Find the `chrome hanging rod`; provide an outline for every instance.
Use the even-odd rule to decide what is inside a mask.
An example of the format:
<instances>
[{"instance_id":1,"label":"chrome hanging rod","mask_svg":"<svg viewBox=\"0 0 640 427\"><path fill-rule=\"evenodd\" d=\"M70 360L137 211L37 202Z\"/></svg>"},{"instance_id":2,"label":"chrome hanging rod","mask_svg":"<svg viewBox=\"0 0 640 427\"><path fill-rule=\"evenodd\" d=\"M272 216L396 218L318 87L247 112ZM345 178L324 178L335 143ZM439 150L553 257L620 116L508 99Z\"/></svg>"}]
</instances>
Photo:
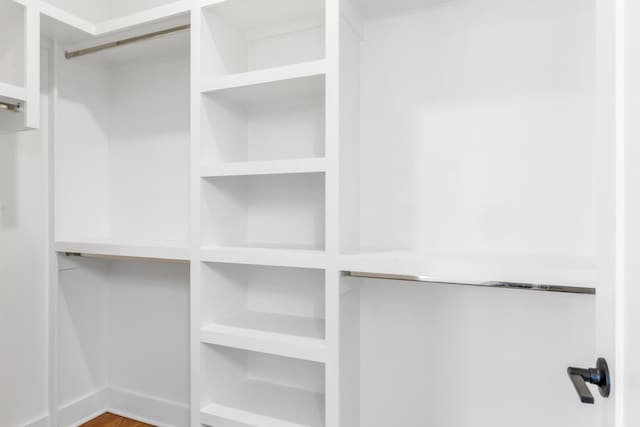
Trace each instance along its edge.
<instances>
[{"instance_id":1,"label":"chrome hanging rod","mask_svg":"<svg viewBox=\"0 0 640 427\"><path fill-rule=\"evenodd\" d=\"M128 256L104 255L98 254L93 254L74 252L64 252L64 255L68 257L77 257L90 258L110 260L129 260L138 261L159 262L181 264L188 264L191 262L188 260L179 259L159 258L142 257Z\"/></svg>"},{"instance_id":2,"label":"chrome hanging rod","mask_svg":"<svg viewBox=\"0 0 640 427\"><path fill-rule=\"evenodd\" d=\"M16 104L5 102L0 101L0 110L2 110L14 112L21 112L21 107L20 103Z\"/></svg>"},{"instance_id":3,"label":"chrome hanging rod","mask_svg":"<svg viewBox=\"0 0 640 427\"><path fill-rule=\"evenodd\" d=\"M65 58L69 59L94 53L109 49L123 46L153 39L190 29L191 25L187 24L150 33L124 39L99 45L74 51L65 51Z\"/></svg>"},{"instance_id":4,"label":"chrome hanging rod","mask_svg":"<svg viewBox=\"0 0 640 427\"><path fill-rule=\"evenodd\" d=\"M377 279L407 281L434 284L445 284L463 286L467 286L509 289L566 293L592 295L596 294L596 288L570 286L566 285L555 285L511 282L491 281L471 281L449 280L442 278L436 278L424 276L401 275L365 272L343 271L343 275L348 277Z\"/></svg>"}]
</instances>

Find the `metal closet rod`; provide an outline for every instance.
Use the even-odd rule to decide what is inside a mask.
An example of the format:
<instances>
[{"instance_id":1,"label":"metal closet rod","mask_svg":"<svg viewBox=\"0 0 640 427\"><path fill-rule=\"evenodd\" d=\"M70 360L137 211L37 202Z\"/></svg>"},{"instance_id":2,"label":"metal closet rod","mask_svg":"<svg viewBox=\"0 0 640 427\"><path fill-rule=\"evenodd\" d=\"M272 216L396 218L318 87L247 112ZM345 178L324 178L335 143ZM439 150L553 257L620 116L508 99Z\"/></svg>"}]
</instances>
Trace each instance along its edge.
<instances>
[{"instance_id":1,"label":"metal closet rod","mask_svg":"<svg viewBox=\"0 0 640 427\"><path fill-rule=\"evenodd\" d=\"M556 285L512 282L492 281L465 281L423 276L388 274L367 272L343 271L343 275L349 277L391 280L407 281L434 284L445 284L462 286L466 286L509 289L537 291L592 295L596 294L596 288L570 286L566 285Z\"/></svg>"},{"instance_id":2,"label":"metal closet rod","mask_svg":"<svg viewBox=\"0 0 640 427\"><path fill-rule=\"evenodd\" d=\"M20 103L16 104L5 102L0 101L0 110L4 110L14 112L19 112L21 111L21 107Z\"/></svg>"},{"instance_id":3,"label":"metal closet rod","mask_svg":"<svg viewBox=\"0 0 640 427\"><path fill-rule=\"evenodd\" d=\"M74 51L65 51L65 59L71 59L77 57L95 53L105 50L141 42L160 37L187 30L191 28L191 24L183 25L162 30L120 40L99 45Z\"/></svg>"}]
</instances>

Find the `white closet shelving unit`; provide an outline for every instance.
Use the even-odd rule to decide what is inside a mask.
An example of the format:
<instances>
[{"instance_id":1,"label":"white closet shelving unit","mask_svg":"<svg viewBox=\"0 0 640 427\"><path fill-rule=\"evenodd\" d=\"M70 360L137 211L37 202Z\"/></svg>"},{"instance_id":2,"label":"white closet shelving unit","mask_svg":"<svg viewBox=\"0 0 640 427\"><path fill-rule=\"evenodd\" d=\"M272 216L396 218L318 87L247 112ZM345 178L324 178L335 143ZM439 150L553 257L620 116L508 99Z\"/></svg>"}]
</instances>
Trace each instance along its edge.
<instances>
[{"instance_id":1,"label":"white closet shelving unit","mask_svg":"<svg viewBox=\"0 0 640 427\"><path fill-rule=\"evenodd\" d=\"M330 162L327 158L327 9L323 0L278 0L274 1L244 0L201 3L194 16L194 52L199 52L194 68L193 123L194 175L194 240L200 247L193 266L193 327L200 329L192 348L192 426L324 426L328 349L326 333L327 201L327 177Z\"/></svg>"},{"instance_id":2,"label":"white closet shelving unit","mask_svg":"<svg viewBox=\"0 0 640 427\"><path fill-rule=\"evenodd\" d=\"M599 49L608 32L595 2L582 0L75 0L0 0L0 23L21 37L0 40L0 58L22 66L0 69L0 102L20 103L23 112L0 111L0 129L38 125L39 34L52 41L51 63L42 64L52 83L51 110L56 269L51 278L51 425L73 427L107 410L164 427L376 427L426 425L445 427L479 425L532 427L554 423L592 426L584 412L528 413L527 408L567 406L576 399L564 375L533 382L518 368L530 364L552 372L593 354L594 302L590 296L454 287L452 283L522 287L592 293L598 280L597 140L600 98ZM180 27L175 34L85 55L64 55L107 43ZM479 387L490 382L502 369L509 374L486 394ZM393 280L414 277L440 285L420 286ZM568 360L553 359L543 351L551 345ZM520 402L512 395L528 384Z\"/></svg>"}]
</instances>

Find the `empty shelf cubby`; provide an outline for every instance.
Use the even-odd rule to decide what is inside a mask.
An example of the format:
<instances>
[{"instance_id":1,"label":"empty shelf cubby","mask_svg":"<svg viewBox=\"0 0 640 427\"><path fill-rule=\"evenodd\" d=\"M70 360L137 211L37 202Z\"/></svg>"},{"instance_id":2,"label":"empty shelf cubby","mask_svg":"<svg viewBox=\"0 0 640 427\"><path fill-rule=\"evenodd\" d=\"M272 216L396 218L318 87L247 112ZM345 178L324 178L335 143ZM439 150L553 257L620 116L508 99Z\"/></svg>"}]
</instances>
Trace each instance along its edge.
<instances>
[{"instance_id":1,"label":"empty shelf cubby","mask_svg":"<svg viewBox=\"0 0 640 427\"><path fill-rule=\"evenodd\" d=\"M239 73L323 59L325 55L325 2L321 0L275 0L267 2L260 0L236 0L224 2L215 2L203 9L202 29L201 40L202 74L204 78L222 75Z\"/></svg>"},{"instance_id":2,"label":"empty shelf cubby","mask_svg":"<svg viewBox=\"0 0 640 427\"><path fill-rule=\"evenodd\" d=\"M201 357L202 379L201 422L206 426L217 427L220 420L256 427L271 425L281 425L307 427L324 427L324 365L317 363L211 345L203 344Z\"/></svg>"},{"instance_id":3,"label":"empty shelf cubby","mask_svg":"<svg viewBox=\"0 0 640 427\"><path fill-rule=\"evenodd\" d=\"M235 162L267 161L289 159L320 158L325 156L325 71L323 61L287 70L264 77L215 82L203 87L202 106L202 165L213 167L222 164Z\"/></svg>"},{"instance_id":4,"label":"empty shelf cubby","mask_svg":"<svg viewBox=\"0 0 640 427\"><path fill-rule=\"evenodd\" d=\"M319 269L288 268L253 265L214 263L204 263L202 270L202 319L201 340L205 342L314 361L324 361L326 356L325 327L324 271Z\"/></svg>"},{"instance_id":5,"label":"empty shelf cubby","mask_svg":"<svg viewBox=\"0 0 640 427\"><path fill-rule=\"evenodd\" d=\"M202 199L202 244L204 248L236 247L251 248L295 249L323 251L325 244L325 177L323 173L293 174L210 178L203 180Z\"/></svg>"}]
</instances>

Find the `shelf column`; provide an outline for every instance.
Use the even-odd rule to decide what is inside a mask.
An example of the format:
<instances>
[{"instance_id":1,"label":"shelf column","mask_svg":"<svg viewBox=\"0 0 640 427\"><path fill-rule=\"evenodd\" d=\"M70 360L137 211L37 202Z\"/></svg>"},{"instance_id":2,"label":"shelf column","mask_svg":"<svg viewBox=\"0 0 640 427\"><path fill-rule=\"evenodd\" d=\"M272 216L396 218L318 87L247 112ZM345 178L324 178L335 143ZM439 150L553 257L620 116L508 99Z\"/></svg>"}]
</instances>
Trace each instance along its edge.
<instances>
[{"instance_id":1,"label":"shelf column","mask_svg":"<svg viewBox=\"0 0 640 427\"><path fill-rule=\"evenodd\" d=\"M326 75L326 138L325 142L327 163L326 180L326 240L327 268L325 274L325 286L327 359L325 367L326 383L325 394L326 415L325 427L340 427L340 281L338 267L338 259L340 247L339 221L340 215L339 203L340 195L340 150L339 137L340 115L340 12L340 0L325 0L326 18L326 60L327 64Z\"/></svg>"},{"instance_id":2,"label":"shelf column","mask_svg":"<svg viewBox=\"0 0 640 427\"><path fill-rule=\"evenodd\" d=\"M200 1L193 0L191 12L191 110L190 118L191 124L190 210L190 226L191 263L190 276L191 280L190 297L190 327L191 379L190 383L191 399L191 427L200 427L201 393L201 355L200 332L201 302L201 267L200 250L201 236L200 205L201 183L200 171L201 157L200 149L201 117L201 41L202 33L201 29L202 11Z\"/></svg>"}]
</instances>

